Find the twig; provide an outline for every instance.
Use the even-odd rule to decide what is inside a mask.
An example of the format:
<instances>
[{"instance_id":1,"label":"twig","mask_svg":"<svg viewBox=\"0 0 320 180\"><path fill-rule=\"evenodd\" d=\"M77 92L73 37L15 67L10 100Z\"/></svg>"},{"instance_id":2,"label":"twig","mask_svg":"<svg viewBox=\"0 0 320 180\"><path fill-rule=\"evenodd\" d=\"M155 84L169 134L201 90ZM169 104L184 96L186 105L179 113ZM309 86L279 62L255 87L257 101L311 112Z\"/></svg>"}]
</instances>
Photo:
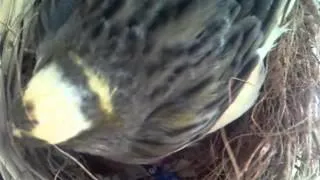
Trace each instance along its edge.
<instances>
[{"instance_id":1,"label":"twig","mask_svg":"<svg viewBox=\"0 0 320 180\"><path fill-rule=\"evenodd\" d=\"M55 175L54 180L58 180L61 170L60 168L57 173Z\"/></svg>"},{"instance_id":2,"label":"twig","mask_svg":"<svg viewBox=\"0 0 320 180\"><path fill-rule=\"evenodd\" d=\"M2 21L0 21L0 24L4 26L5 26L5 28L15 36L16 36L17 33L14 31L14 29L9 26L8 23L6 23Z\"/></svg>"},{"instance_id":3,"label":"twig","mask_svg":"<svg viewBox=\"0 0 320 180\"><path fill-rule=\"evenodd\" d=\"M69 158L73 161L82 169L83 169L86 174L93 180L98 180L98 178L93 175L88 169L75 158L68 153L63 150L57 146L55 145L52 146L54 147L60 152L64 155Z\"/></svg>"},{"instance_id":4,"label":"twig","mask_svg":"<svg viewBox=\"0 0 320 180\"><path fill-rule=\"evenodd\" d=\"M230 79L228 83L228 90L229 100L229 104L231 104L233 99L232 94L232 83L231 85L232 81L236 80L241 82L250 84L250 85L254 86L252 83L245 80L234 77L230 78Z\"/></svg>"},{"instance_id":5,"label":"twig","mask_svg":"<svg viewBox=\"0 0 320 180\"><path fill-rule=\"evenodd\" d=\"M251 155L245 164L243 169L242 172L243 173L247 171L248 171L249 168L254 158L257 154L260 149L260 154L263 147L264 146L267 144L266 141L267 140L264 140L260 143L259 144L251 154Z\"/></svg>"},{"instance_id":6,"label":"twig","mask_svg":"<svg viewBox=\"0 0 320 180\"><path fill-rule=\"evenodd\" d=\"M225 128L223 128L219 131L221 131L221 136L224 144L226 148L231 161L235 171L237 179L240 180L242 175L238 165L235 157L233 152L227 139L226 132L225 133Z\"/></svg>"}]
</instances>

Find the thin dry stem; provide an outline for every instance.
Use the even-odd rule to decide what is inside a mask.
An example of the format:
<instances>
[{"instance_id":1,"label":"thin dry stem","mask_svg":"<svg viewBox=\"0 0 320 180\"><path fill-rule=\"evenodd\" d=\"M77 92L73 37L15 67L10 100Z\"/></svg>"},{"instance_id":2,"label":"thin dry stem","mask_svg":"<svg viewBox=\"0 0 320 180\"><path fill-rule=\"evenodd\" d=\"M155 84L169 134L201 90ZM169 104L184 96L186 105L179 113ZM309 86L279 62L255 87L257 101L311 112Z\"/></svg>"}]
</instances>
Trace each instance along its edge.
<instances>
[{"instance_id":1,"label":"thin dry stem","mask_svg":"<svg viewBox=\"0 0 320 180\"><path fill-rule=\"evenodd\" d=\"M99 179L95 177L86 167L75 158L68 153L63 150L57 146L55 144L54 147L65 156L67 157L76 163L92 180L97 180Z\"/></svg>"}]
</instances>

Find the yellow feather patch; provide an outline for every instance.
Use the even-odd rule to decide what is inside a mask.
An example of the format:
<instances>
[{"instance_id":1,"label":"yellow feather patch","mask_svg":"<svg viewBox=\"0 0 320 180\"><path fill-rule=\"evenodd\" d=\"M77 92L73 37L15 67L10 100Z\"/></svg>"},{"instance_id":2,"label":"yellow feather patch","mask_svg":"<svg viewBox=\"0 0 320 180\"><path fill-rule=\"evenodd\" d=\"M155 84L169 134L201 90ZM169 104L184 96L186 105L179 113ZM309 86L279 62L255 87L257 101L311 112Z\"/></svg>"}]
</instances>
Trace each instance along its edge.
<instances>
[{"instance_id":1,"label":"yellow feather patch","mask_svg":"<svg viewBox=\"0 0 320 180\"><path fill-rule=\"evenodd\" d=\"M86 67L81 58L74 53L70 52L69 54L74 62L82 68L84 73L88 80L88 85L90 90L96 94L98 96L101 110L106 114L112 114L113 112L112 97L113 95L116 91L116 89L111 90L111 89L108 84L107 80L96 72L95 72L91 69L87 67Z\"/></svg>"},{"instance_id":2,"label":"yellow feather patch","mask_svg":"<svg viewBox=\"0 0 320 180\"><path fill-rule=\"evenodd\" d=\"M195 116L195 113L191 111L192 112L182 112L178 114L172 114L168 119L169 125L173 128L181 128L189 126L196 123L194 120Z\"/></svg>"}]
</instances>

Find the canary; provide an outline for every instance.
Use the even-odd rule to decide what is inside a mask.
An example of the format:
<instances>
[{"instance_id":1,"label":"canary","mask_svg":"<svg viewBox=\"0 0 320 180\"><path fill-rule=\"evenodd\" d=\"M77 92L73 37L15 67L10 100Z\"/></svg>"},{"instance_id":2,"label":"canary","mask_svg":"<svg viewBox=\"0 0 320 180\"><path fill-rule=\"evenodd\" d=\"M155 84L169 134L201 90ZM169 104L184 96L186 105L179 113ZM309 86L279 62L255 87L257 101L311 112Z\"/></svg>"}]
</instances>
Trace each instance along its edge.
<instances>
[{"instance_id":1,"label":"canary","mask_svg":"<svg viewBox=\"0 0 320 180\"><path fill-rule=\"evenodd\" d=\"M38 8L38 16L32 28L38 63L34 74L26 86L21 101L23 114L27 117L22 120L16 120L13 132L17 138L38 140L46 144L56 144L75 151L96 155L120 162L131 164L141 164L152 163L193 144L240 117L252 107L257 99L267 73L265 58L276 43L279 37L287 31L284 22L295 2L294 0L118 0L87 0L83 1L69 0L42 0Z\"/></svg>"}]
</instances>

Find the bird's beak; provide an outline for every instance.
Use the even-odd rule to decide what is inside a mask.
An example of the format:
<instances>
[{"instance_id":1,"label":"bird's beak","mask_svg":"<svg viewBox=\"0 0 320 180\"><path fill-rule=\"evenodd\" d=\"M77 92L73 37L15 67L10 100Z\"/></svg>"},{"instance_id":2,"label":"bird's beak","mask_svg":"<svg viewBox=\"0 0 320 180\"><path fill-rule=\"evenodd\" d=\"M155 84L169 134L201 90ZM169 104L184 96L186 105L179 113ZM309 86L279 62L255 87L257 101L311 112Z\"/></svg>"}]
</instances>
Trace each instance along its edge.
<instances>
[{"instance_id":1,"label":"bird's beak","mask_svg":"<svg viewBox=\"0 0 320 180\"><path fill-rule=\"evenodd\" d=\"M29 133L35 125L34 123L27 118L23 104L21 98L19 98L19 99L15 101L11 109L11 118L12 127L11 131L13 135L14 139L16 139L20 143L27 146L34 147L42 147L48 145L45 141L32 137Z\"/></svg>"},{"instance_id":2,"label":"bird's beak","mask_svg":"<svg viewBox=\"0 0 320 180\"><path fill-rule=\"evenodd\" d=\"M33 127L34 125L31 120L30 122L27 117L23 103L21 98L20 98L16 100L13 105L10 112L11 112L11 122L13 122L15 128L25 131L30 131Z\"/></svg>"}]
</instances>

